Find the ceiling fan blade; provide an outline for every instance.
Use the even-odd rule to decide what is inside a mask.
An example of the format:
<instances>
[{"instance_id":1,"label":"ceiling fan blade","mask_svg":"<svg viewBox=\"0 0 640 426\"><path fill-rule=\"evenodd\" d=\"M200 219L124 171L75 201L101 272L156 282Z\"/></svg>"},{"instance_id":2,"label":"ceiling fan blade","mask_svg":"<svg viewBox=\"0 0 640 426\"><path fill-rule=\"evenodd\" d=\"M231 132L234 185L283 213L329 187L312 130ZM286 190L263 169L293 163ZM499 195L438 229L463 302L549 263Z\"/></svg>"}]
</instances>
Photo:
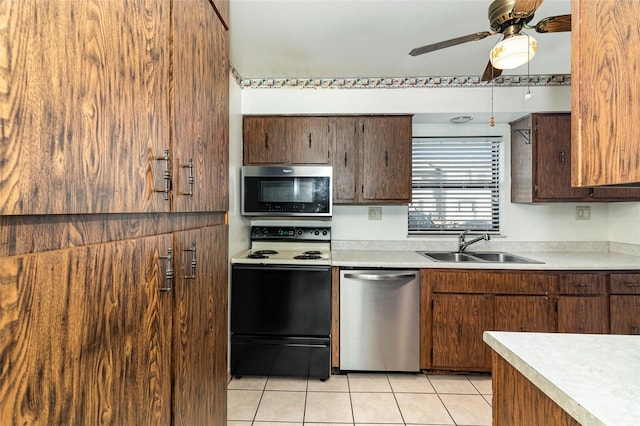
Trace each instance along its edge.
<instances>
[{"instance_id":1,"label":"ceiling fan blade","mask_svg":"<svg viewBox=\"0 0 640 426\"><path fill-rule=\"evenodd\" d=\"M566 15L561 15L549 17L543 19L535 25L535 31L539 33L556 32L566 32L571 31L571 13Z\"/></svg>"},{"instance_id":2,"label":"ceiling fan blade","mask_svg":"<svg viewBox=\"0 0 640 426\"><path fill-rule=\"evenodd\" d=\"M516 1L512 10L512 14L518 17L527 17L533 15L538 8L543 2L543 0L516 0Z\"/></svg>"},{"instance_id":3,"label":"ceiling fan blade","mask_svg":"<svg viewBox=\"0 0 640 426\"><path fill-rule=\"evenodd\" d=\"M502 69L494 68L491 63L489 60L482 77L482 81L486 81L489 82L493 79L501 75L503 70Z\"/></svg>"},{"instance_id":4,"label":"ceiling fan blade","mask_svg":"<svg viewBox=\"0 0 640 426\"><path fill-rule=\"evenodd\" d=\"M479 32L436 43L415 48L408 53L412 56L415 56L427 53L449 47L472 41L484 39L485 37L496 34L491 32L486 31L484 32Z\"/></svg>"}]
</instances>

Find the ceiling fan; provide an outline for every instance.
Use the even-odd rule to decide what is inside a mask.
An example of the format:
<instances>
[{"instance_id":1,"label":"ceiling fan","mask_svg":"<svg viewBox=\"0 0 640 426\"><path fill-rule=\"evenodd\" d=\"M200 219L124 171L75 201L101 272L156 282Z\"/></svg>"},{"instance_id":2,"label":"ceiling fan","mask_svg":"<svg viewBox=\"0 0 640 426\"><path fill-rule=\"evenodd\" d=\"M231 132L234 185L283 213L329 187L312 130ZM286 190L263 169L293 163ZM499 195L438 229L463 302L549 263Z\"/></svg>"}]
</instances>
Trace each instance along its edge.
<instances>
[{"instance_id":1,"label":"ceiling fan","mask_svg":"<svg viewBox=\"0 0 640 426\"><path fill-rule=\"evenodd\" d=\"M409 54L415 56L472 41L479 40L498 34L503 34L503 39L491 50L489 62L482 76L482 81L489 81L501 75L503 69L510 69L528 62L533 56L537 47L537 43L533 37L521 32L522 29L533 29L539 33L571 31L571 14L561 15L544 18L535 25L529 25L538 7L542 4L543 0L495 0L489 5L488 16L492 31L479 32L427 45L413 49ZM519 50L509 57L509 50L517 45Z\"/></svg>"}]
</instances>

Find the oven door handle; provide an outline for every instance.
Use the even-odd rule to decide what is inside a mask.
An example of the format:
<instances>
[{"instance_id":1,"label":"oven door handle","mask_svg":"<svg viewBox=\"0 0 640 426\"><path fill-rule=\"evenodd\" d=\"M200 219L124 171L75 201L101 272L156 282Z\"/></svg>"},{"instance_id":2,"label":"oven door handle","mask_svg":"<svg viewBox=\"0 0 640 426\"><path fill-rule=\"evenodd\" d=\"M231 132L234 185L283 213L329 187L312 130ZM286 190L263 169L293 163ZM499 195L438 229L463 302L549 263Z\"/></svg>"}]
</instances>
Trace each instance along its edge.
<instances>
[{"instance_id":1,"label":"oven door handle","mask_svg":"<svg viewBox=\"0 0 640 426\"><path fill-rule=\"evenodd\" d=\"M388 274L368 274L352 273L348 273L344 275L345 278L354 279L368 280L373 281L396 281L404 279L411 279L416 277L415 273Z\"/></svg>"}]
</instances>

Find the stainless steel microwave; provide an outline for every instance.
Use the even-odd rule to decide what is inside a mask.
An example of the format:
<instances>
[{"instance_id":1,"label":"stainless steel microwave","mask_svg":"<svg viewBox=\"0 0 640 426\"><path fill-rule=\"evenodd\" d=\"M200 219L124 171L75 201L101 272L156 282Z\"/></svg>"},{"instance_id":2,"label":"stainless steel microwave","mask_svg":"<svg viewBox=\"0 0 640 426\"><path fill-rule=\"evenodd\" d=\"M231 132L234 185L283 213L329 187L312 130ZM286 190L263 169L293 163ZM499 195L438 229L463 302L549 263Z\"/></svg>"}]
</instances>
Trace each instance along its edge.
<instances>
[{"instance_id":1,"label":"stainless steel microwave","mask_svg":"<svg viewBox=\"0 0 640 426\"><path fill-rule=\"evenodd\" d=\"M242 170L242 182L241 207L242 215L249 216L322 216L327 217L332 215L332 167L328 166L244 166Z\"/></svg>"}]
</instances>

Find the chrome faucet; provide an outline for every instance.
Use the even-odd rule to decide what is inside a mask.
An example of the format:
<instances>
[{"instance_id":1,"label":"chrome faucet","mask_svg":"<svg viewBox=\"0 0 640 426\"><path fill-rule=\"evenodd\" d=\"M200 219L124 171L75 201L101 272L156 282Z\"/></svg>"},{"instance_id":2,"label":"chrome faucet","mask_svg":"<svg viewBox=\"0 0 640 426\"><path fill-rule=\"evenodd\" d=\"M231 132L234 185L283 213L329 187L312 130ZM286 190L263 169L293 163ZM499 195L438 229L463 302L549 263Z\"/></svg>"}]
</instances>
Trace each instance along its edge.
<instances>
[{"instance_id":1,"label":"chrome faucet","mask_svg":"<svg viewBox=\"0 0 640 426\"><path fill-rule=\"evenodd\" d=\"M487 233L482 234L479 236L469 241L465 241L466 237L470 231L465 229L458 237L458 252L462 253L469 246L479 241L483 240L490 241L490 235Z\"/></svg>"}]
</instances>

